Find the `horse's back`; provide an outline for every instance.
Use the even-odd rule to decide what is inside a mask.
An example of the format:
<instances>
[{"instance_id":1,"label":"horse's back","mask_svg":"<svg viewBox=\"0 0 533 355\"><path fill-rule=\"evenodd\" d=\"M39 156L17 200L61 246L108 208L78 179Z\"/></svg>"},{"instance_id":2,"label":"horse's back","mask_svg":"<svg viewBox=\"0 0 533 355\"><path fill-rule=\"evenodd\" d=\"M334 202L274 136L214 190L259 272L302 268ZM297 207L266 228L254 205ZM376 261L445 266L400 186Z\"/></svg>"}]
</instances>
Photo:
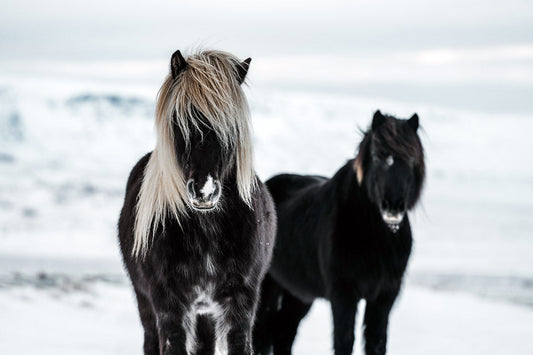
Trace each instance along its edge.
<instances>
[{"instance_id":1,"label":"horse's back","mask_svg":"<svg viewBox=\"0 0 533 355\"><path fill-rule=\"evenodd\" d=\"M277 205L284 201L293 198L297 193L313 186L317 186L327 180L327 178L322 176L312 175L282 174L273 177L265 182L276 204Z\"/></svg>"}]
</instances>

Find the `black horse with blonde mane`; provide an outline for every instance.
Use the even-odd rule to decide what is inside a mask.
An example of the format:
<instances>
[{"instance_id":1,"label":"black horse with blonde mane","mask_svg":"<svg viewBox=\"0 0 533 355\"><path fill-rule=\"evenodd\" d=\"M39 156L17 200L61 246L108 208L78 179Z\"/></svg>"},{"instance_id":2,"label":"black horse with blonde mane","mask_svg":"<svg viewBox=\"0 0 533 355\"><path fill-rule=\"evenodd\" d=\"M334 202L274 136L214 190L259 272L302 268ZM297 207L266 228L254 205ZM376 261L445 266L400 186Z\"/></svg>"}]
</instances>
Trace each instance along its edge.
<instances>
[{"instance_id":1,"label":"black horse with blonde mane","mask_svg":"<svg viewBox=\"0 0 533 355\"><path fill-rule=\"evenodd\" d=\"M268 268L274 243L276 220L273 202L267 190L254 173L248 105L241 86L247 74L250 58L242 62L232 55L218 51L206 51L191 55L186 60L178 50L172 55L170 72L159 92L156 110L157 143L155 149L142 158L134 167L127 183L125 199L118 226L120 245L125 265L132 282L144 331L144 354L213 354L216 350L230 354L252 354L251 338L260 284Z\"/></svg>"},{"instance_id":2,"label":"black horse with blonde mane","mask_svg":"<svg viewBox=\"0 0 533 355\"><path fill-rule=\"evenodd\" d=\"M278 218L277 240L270 270L262 285L262 297L254 335L256 354L290 354L299 323L307 313L315 298L327 298L331 303L334 331L334 349L336 355L351 355L354 341L354 324L358 301L366 299L364 320L365 354L385 354L389 313L398 295L411 250L412 236L407 211L414 207L420 196L425 176L424 153L417 133L419 117L415 114L408 120L399 120L376 111L371 128L365 134L356 158L349 161L330 179L317 176L279 175L266 182L275 201Z\"/></svg>"}]
</instances>

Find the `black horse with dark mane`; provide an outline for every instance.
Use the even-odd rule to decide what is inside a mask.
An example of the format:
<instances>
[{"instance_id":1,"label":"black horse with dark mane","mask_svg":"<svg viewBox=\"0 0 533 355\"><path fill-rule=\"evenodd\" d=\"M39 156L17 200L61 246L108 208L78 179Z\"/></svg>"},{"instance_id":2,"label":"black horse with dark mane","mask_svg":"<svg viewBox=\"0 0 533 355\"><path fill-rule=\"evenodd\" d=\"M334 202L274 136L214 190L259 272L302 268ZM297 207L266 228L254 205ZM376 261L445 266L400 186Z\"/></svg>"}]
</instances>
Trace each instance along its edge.
<instances>
[{"instance_id":1,"label":"black horse with dark mane","mask_svg":"<svg viewBox=\"0 0 533 355\"><path fill-rule=\"evenodd\" d=\"M385 354L389 313L398 294L411 251L412 237L407 211L413 208L420 197L425 175L424 152L417 133L419 117L415 114L408 120L400 120L376 111L371 127L365 134L356 158L349 161L330 179L318 176L278 175L266 182L274 199L278 216L278 229L275 249L270 270L262 285L262 297L254 334L255 354L290 354L299 323L307 313L316 297L330 300L333 315L335 355L351 354L354 341L354 325L358 301L366 299L364 326L365 350L367 355Z\"/></svg>"},{"instance_id":2,"label":"black horse with dark mane","mask_svg":"<svg viewBox=\"0 0 533 355\"><path fill-rule=\"evenodd\" d=\"M119 239L125 265L132 282L144 331L144 353L152 355L184 354L214 354L216 349L225 354L252 354L252 330L261 282L268 268L275 237L275 209L269 193L254 172L248 106L241 85L245 78L250 60L240 61L230 54L217 51L207 51L188 56L187 61L178 50L171 58L171 71L160 90L156 110L157 143L155 149L140 160L133 169L128 180L125 199L119 222Z\"/></svg>"}]
</instances>

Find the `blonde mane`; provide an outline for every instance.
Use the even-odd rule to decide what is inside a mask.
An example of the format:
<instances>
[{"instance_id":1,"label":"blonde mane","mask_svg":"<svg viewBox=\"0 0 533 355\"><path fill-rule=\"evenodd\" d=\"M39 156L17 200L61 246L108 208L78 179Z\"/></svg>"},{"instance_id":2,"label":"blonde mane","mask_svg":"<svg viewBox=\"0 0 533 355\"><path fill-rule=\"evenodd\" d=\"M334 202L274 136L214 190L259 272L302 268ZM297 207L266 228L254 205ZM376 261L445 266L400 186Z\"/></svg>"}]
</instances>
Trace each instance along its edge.
<instances>
[{"instance_id":1,"label":"blonde mane","mask_svg":"<svg viewBox=\"0 0 533 355\"><path fill-rule=\"evenodd\" d=\"M187 59L187 67L175 78L169 73L158 93L155 116L157 143L145 168L144 175L137 202L134 230L134 244L132 252L134 256L143 258L147 253L158 227L165 227L164 223L167 218L174 218L180 225L187 214L186 179L178 163L175 149L173 123L177 126L187 145L191 134L191 129L199 129L207 124L213 129L225 149L234 152L236 168L237 187L241 199L250 206L254 189L256 185L251 139L250 115L247 101L238 79L238 70L239 60L231 54L219 51L204 51L190 55ZM198 119L195 110L204 114L207 123Z\"/></svg>"}]
</instances>

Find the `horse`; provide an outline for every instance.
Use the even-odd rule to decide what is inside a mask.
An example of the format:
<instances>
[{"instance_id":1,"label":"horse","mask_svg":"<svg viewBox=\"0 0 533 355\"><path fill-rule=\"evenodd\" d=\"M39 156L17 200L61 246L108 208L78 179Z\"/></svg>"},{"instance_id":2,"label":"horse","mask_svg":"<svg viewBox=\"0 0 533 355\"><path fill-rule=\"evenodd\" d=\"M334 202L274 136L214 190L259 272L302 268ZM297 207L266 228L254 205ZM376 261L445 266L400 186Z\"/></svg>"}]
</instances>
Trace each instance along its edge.
<instances>
[{"instance_id":1,"label":"horse","mask_svg":"<svg viewBox=\"0 0 533 355\"><path fill-rule=\"evenodd\" d=\"M273 249L276 225L275 207L269 192L254 172L249 108L242 87L251 59L240 61L233 55L222 51L207 50L194 53L185 59L179 50L171 56L170 71L158 93L155 116L157 139L155 149L141 158L133 168L127 183L124 203L118 223L119 242L124 264L132 283L144 332L144 353L148 355L193 354L252 354L252 331L261 281L267 272Z\"/></svg>"},{"instance_id":2,"label":"horse","mask_svg":"<svg viewBox=\"0 0 533 355\"><path fill-rule=\"evenodd\" d=\"M271 267L262 284L262 297L254 332L254 346L257 354L290 354L299 323L308 312L315 298L323 298L330 301L333 318L333 342L335 355L352 354L354 339L354 324L358 302L365 298L364 333L366 354L385 354L389 313L399 292L412 247L412 234L407 212L415 206L420 197L425 177L425 168L423 147L417 133L419 122L417 113L409 119L401 120L376 111L371 126L365 133L357 155L338 170L332 178L286 174L278 175L265 182L275 201L278 218L278 229Z\"/></svg>"}]
</instances>

